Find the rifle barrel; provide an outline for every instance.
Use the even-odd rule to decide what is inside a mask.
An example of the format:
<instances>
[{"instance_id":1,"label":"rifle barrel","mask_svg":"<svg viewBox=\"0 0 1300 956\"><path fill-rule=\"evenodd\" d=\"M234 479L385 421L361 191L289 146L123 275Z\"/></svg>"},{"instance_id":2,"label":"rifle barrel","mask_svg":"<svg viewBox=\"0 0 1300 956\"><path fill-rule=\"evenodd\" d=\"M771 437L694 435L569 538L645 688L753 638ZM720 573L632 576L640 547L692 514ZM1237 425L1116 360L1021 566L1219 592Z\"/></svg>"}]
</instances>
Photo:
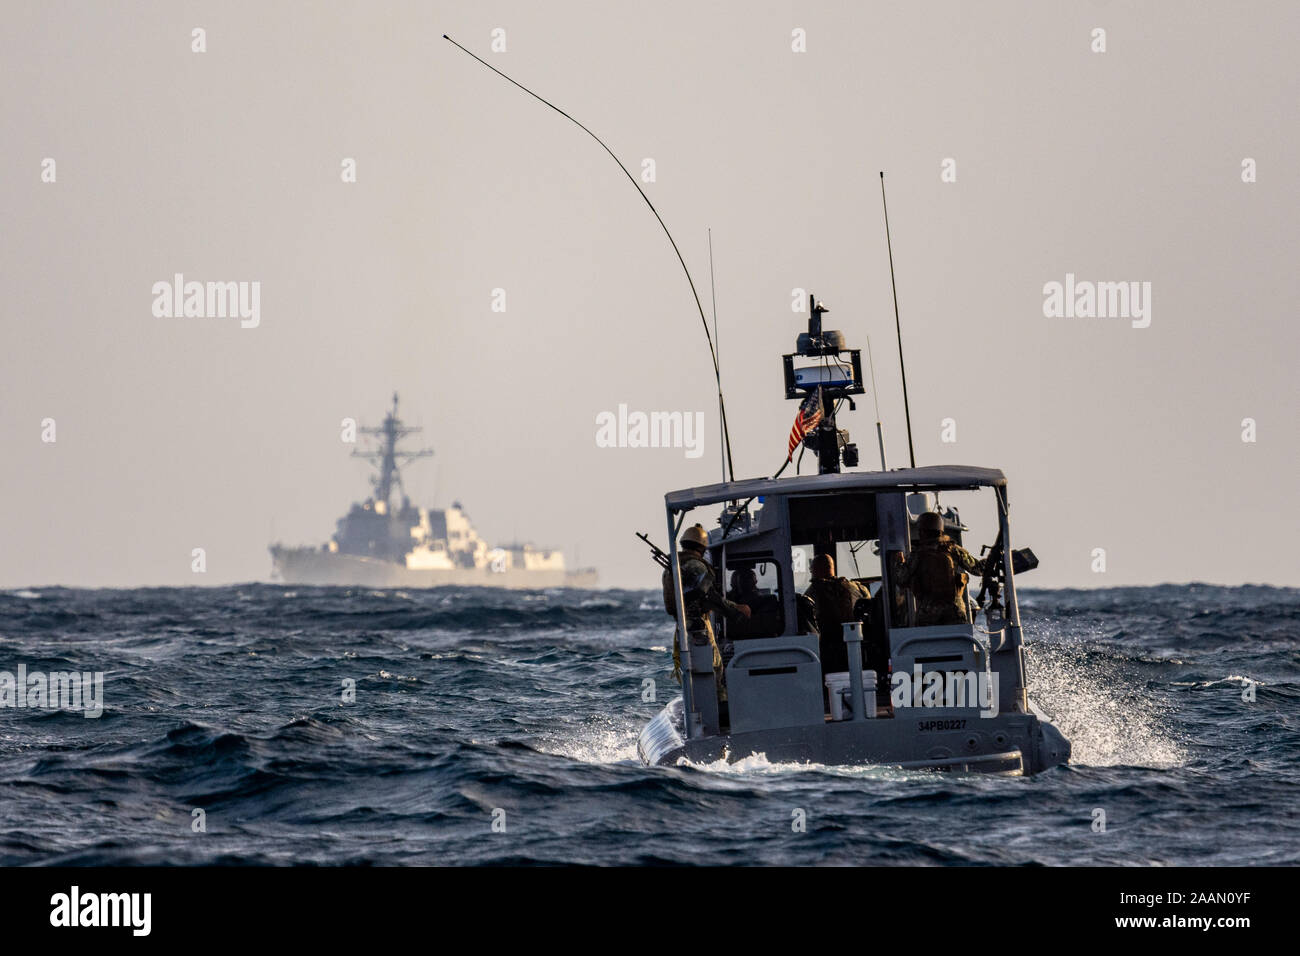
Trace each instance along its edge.
<instances>
[{"instance_id":1,"label":"rifle barrel","mask_svg":"<svg viewBox=\"0 0 1300 956\"><path fill-rule=\"evenodd\" d=\"M645 533L635 533L637 537L650 547L652 553L652 557L659 565L665 569L670 568L670 560L669 556L654 544Z\"/></svg>"}]
</instances>

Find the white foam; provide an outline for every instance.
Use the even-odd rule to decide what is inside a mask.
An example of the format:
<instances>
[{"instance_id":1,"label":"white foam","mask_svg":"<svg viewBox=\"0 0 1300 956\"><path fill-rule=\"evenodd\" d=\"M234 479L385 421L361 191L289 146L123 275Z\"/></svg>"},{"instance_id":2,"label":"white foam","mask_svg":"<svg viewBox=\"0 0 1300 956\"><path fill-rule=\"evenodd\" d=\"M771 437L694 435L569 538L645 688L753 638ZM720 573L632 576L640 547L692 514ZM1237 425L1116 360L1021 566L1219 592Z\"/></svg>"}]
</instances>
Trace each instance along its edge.
<instances>
[{"instance_id":1,"label":"white foam","mask_svg":"<svg viewBox=\"0 0 1300 956\"><path fill-rule=\"evenodd\" d=\"M603 718L594 718L571 735L562 736L550 735L538 742L537 749L543 752L566 757L585 763L604 764L639 762L636 745L642 724Z\"/></svg>"},{"instance_id":2,"label":"white foam","mask_svg":"<svg viewBox=\"0 0 1300 956\"><path fill-rule=\"evenodd\" d=\"M1171 686L1205 688L1231 684L1244 687L1250 685L1265 686L1265 682L1256 680L1247 676L1237 675L1230 675L1221 679L1204 681L1177 681L1171 682Z\"/></svg>"},{"instance_id":3,"label":"white foam","mask_svg":"<svg viewBox=\"0 0 1300 956\"><path fill-rule=\"evenodd\" d=\"M710 773L743 776L785 776L796 774L816 773L848 778L900 781L916 778L921 779L933 779L933 774L883 765L827 765L813 762L795 763L770 761L764 753L751 754L730 763L726 757L710 762L695 762L680 757L676 765Z\"/></svg>"},{"instance_id":4,"label":"white foam","mask_svg":"<svg viewBox=\"0 0 1300 956\"><path fill-rule=\"evenodd\" d=\"M1165 768L1183 765L1188 755L1168 725L1171 707L1148 692L1145 679L1137 680L1122 672L1131 662L1086 655L1087 647L1077 640L1059 643L1038 641L1032 645L1027 662L1030 698L1042 706L1072 745L1071 764L1101 766L1125 765Z\"/></svg>"}]
</instances>

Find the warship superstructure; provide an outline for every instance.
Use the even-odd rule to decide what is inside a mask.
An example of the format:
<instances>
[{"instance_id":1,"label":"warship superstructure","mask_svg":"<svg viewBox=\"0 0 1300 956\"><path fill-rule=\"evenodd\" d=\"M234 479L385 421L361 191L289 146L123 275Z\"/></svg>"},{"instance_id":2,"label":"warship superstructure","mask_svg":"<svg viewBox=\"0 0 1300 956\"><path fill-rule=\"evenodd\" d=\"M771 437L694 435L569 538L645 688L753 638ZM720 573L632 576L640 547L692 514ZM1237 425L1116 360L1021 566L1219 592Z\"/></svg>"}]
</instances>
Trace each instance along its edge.
<instances>
[{"instance_id":1,"label":"warship superstructure","mask_svg":"<svg viewBox=\"0 0 1300 956\"><path fill-rule=\"evenodd\" d=\"M477 532L459 501L444 510L415 507L403 489L401 467L433 453L430 449L402 450L399 442L421 429L405 425L398 416L398 396L394 394L392 407L380 426L358 428L359 433L378 439L374 450L355 450L352 455L374 463L373 495L355 504L338 520L335 535L321 547L288 547L278 543L270 546L274 579L293 584L412 588L450 585L519 588L594 587L598 581L594 569L567 570L563 552L516 541L492 547Z\"/></svg>"}]
</instances>

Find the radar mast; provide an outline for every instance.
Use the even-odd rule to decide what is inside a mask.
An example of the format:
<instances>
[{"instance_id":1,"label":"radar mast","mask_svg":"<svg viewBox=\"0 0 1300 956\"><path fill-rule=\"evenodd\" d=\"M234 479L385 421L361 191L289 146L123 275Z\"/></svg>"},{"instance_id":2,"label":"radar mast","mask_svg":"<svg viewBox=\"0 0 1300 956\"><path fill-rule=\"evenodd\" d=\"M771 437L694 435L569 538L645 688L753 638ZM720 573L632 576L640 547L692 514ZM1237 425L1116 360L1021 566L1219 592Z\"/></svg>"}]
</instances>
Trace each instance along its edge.
<instances>
[{"instance_id":1,"label":"radar mast","mask_svg":"<svg viewBox=\"0 0 1300 956\"><path fill-rule=\"evenodd\" d=\"M376 436L380 439L377 449L364 451L354 450L351 456L369 460L377 469L379 474L371 479L376 503L383 502L385 511L393 513L391 498L395 486L406 497L400 471L402 467L417 459L433 456L433 450L427 448L416 451L404 451L398 448L399 441L406 436L422 432L421 428L404 425L398 415L398 394L394 392L392 410L385 417L381 425L358 428L361 434Z\"/></svg>"}]
</instances>

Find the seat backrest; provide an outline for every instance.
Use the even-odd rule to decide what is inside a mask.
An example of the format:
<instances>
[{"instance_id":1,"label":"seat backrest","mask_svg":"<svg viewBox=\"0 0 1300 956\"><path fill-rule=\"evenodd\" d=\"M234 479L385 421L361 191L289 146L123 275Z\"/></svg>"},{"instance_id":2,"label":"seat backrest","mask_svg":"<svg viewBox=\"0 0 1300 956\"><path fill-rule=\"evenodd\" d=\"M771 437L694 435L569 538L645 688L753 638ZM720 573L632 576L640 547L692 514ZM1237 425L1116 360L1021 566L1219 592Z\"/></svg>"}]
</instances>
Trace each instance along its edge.
<instances>
[{"instance_id":1,"label":"seat backrest","mask_svg":"<svg viewBox=\"0 0 1300 956\"><path fill-rule=\"evenodd\" d=\"M731 733L819 724L824 721L821 662L818 653L818 640L815 634L739 641L735 645L735 652L726 670Z\"/></svg>"},{"instance_id":2,"label":"seat backrest","mask_svg":"<svg viewBox=\"0 0 1300 956\"><path fill-rule=\"evenodd\" d=\"M890 647L890 663L894 674L914 672L914 666L919 665L923 675L929 671L983 673L986 668L986 652L975 636L975 628L969 624L948 624L926 627L896 628L889 631Z\"/></svg>"},{"instance_id":3,"label":"seat backrest","mask_svg":"<svg viewBox=\"0 0 1300 956\"><path fill-rule=\"evenodd\" d=\"M974 626L967 624L946 624L926 627L896 628L889 631L891 664L894 671L911 670L914 663L921 663L924 670L932 669L951 670L984 670L985 650L976 638Z\"/></svg>"}]
</instances>

